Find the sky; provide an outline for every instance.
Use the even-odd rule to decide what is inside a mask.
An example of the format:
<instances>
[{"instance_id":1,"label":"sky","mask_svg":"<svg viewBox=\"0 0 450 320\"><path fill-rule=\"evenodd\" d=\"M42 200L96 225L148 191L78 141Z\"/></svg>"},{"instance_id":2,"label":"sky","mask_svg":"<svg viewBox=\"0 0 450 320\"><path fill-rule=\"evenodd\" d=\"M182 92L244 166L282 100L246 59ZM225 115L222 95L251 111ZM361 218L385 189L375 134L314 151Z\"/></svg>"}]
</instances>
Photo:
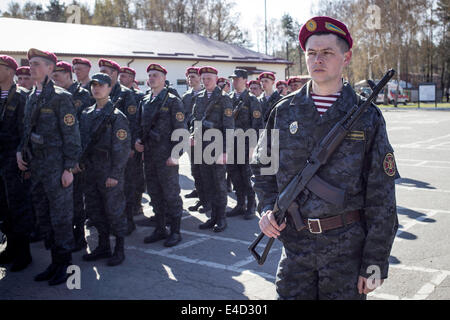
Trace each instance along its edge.
<instances>
[{"instance_id":1,"label":"sky","mask_svg":"<svg viewBox=\"0 0 450 320\"><path fill-rule=\"evenodd\" d=\"M247 30L251 41L253 45L251 49L263 52L264 50L264 44L262 40L258 41L258 32L262 32L264 24L264 0L234 0L236 5L235 4L234 10L240 13L240 18L239 27L243 30ZM306 22L311 15L311 10L313 3L318 1L310 0L266 0L267 4L267 21L270 23L271 18L280 19L284 13L288 13L296 20L302 23ZM0 11L6 11L11 0L0 0ZM93 0L81 0L80 2L88 4L92 11L95 1ZM49 0L33 0L33 2L40 3L45 7L49 2ZM71 3L73 0L61 0L65 3ZM26 2L26 0L15 0L22 4ZM258 24L261 28L255 28Z\"/></svg>"}]
</instances>

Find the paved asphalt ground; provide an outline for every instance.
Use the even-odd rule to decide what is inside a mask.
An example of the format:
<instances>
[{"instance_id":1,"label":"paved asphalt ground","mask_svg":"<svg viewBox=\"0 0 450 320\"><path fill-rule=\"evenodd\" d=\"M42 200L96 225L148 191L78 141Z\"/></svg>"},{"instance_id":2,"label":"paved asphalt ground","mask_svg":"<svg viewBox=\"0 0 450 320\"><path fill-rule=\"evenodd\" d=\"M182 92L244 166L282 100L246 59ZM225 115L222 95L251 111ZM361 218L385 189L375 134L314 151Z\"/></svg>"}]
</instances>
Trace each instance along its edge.
<instances>
[{"instance_id":1,"label":"paved asphalt ground","mask_svg":"<svg viewBox=\"0 0 450 320\"><path fill-rule=\"evenodd\" d=\"M105 260L90 263L82 261L80 252L73 254L73 263L80 268L81 288L71 290L65 285L50 288L46 282L33 282L33 276L45 269L50 262L50 253L44 250L42 242L32 244L33 264L22 273L11 273L0 267L0 299L212 299L236 300L257 299L273 299L275 295L274 279L281 248L280 242L276 242L264 266L258 266L246 249L258 232L257 218L247 221L239 217L228 219L229 229L221 233L199 230L198 225L207 219L204 214L183 212L182 225L183 240L177 247L166 249L161 242L153 244L144 244L142 239L153 231L153 227L139 225L136 231L126 239L126 260L121 266L108 267ZM450 299L450 232L450 112L431 110L405 110L383 109L391 141L394 148L399 170L402 177L397 183L397 202L400 227L392 250L390 275L382 287L369 295L369 299ZM192 189L193 183L186 157L180 168L180 180L183 196ZM88 241L91 248L96 246L96 233L93 227L88 233ZM145 197L145 216L153 215ZM193 204L195 199L184 199L184 209ZM141 224L149 220L140 215L134 219ZM232 207L236 203L230 193L228 206Z\"/></svg>"}]
</instances>

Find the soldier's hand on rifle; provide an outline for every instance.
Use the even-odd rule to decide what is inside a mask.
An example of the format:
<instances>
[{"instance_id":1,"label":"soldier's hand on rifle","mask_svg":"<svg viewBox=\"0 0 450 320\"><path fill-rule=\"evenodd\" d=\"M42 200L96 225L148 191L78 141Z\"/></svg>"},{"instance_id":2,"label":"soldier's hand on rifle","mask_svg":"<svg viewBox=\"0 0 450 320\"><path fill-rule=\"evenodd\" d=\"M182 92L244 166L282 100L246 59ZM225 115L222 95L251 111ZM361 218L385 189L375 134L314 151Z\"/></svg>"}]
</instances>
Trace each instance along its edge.
<instances>
[{"instance_id":1,"label":"soldier's hand on rifle","mask_svg":"<svg viewBox=\"0 0 450 320\"><path fill-rule=\"evenodd\" d=\"M191 135L190 140L190 145L191 147L195 145L195 141L193 137Z\"/></svg>"},{"instance_id":2,"label":"soldier's hand on rifle","mask_svg":"<svg viewBox=\"0 0 450 320\"><path fill-rule=\"evenodd\" d=\"M24 161L23 162L22 153L17 151L16 156L18 166L21 171L26 171L28 168L27 169L28 163Z\"/></svg>"},{"instance_id":3,"label":"soldier's hand on rifle","mask_svg":"<svg viewBox=\"0 0 450 320\"><path fill-rule=\"evenodd\" d=\"M136 151L140 152L141 154L144 150L144 145L143 145L141 140L139 139L137 139L135 143L135 147Z\"/></svg>"},{"instance_id":4,"label":"soldier's hand on rifle","mask_svg":"<svg viewBox=\"0 0 450 320\"><path fill-rule=\"evenodd\" d=\"M135 151L133 150L131 150L129 156L129 158L133 158L135 154Z\"/></svg>"},{"instance_id":5,"label":"soldier's hand on rifle","mask_svg":"<svg viewBox=\"0 0 450 320\"><path fill-rule=\"evenodd\" d=\"M271 210L269 210L264 213L259 222L259 226L262 232L267 236L271 238L275 238L275 239L279 236L281 231L286 227L286 223L284 222L280 227L277 223L274 215Z\"/></svg>"},{"instance_id":6,"label":"soldier's hand on rifle","mask_svg":"<svg viewBox=\"0 0 450 320\"><path fill-rule=\"evenodd\" d=\"M107 188L114 187L118 184L118 180L117 180L113 178L109 178L107 179L105 184Z\"/></svg>"},{"instance_id":7,"label":"soldier's hand on rifle","mask_svg":"<svg viewBox=\"0 0 450 320\"><path fill-rule=\"evenodd\" d=\"M69 170L64 170L61 178L62 186L65 188L69 187L73 181L73 176L72 172L68 171Z\"/></svg>"},{"instance_id":8,"label":"soldier's hand on rifle","mask_svg":"<svg viewBox=\"0 0 450 320\"><path fill-rule=\"evenodd\" d=\"M82 172L82 170L79 166L79 164L76 164L72 172L74 173L72 174L76 174Z\"/></svg>"},{"instance_id":9,"label":"soldier's hand on rifle","mask_svg":"<svg viewBox=\"0 0 450 320\"><path fill-rule=\"evenodd\" d=\"M166 162L166 165L169 166L177 166L179 164L178 159L175 159L171 157L169 157Z\"/></svg>"}]
</instances>

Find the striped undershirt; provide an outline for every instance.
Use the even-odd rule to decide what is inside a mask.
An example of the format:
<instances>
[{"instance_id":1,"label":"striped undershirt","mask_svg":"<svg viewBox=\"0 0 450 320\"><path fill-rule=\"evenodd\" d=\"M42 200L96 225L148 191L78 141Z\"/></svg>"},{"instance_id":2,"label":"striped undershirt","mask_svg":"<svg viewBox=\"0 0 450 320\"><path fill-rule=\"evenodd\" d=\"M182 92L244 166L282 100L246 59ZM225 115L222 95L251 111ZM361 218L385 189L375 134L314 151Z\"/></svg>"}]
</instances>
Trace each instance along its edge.
<instances>
[{"instance_id":1,"label":"striped undershirt","mask_svg":"<svg viewBox=\"0 0 450 320\"><path fill-rule=\"evenodd\" d=\"M36 96L39 96L41 94L42 90L37 90L37 88L35 92Z\"/></svg>"},{"instance_id":2,"label":"striped undershirt","mask_svg":"<svg viewBox=\"0 0 450 320\"><path fill-rule=\"evenodd\" d=\"M2 99L6 99L8 95L8 92L10 91L6 90L7 91L2 90L1 93L1 97L0 98Z\"/></svg>"},{"instance_id":3,"label":"striped undershirt","mask_svg":"<svg viewBox=\"0 0 450 320\"><path fill-rule=\"evenodd\" d=\"M317 110L321 116L326 112L339 97L341 93L337 91L337 93L331 95L323 96L312 93L311 92L311 96L317 109Z\"/></svg>"}]
</instances>

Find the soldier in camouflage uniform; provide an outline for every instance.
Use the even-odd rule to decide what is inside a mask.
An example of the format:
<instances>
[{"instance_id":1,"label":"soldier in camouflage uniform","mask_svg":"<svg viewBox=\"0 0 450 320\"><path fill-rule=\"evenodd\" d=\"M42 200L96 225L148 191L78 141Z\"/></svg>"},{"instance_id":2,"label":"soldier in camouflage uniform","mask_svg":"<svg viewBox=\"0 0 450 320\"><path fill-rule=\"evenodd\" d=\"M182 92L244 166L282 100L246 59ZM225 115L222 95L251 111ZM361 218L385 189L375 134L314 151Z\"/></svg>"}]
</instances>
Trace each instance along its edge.
<instances>
[{"instance_id":1,"label":"soldier in camouflage uniform","mask_svg":"<svg viewBox=\"0 0 450 320\"><path fill-rule=\"evenodd\" d=\"M185 129L184 107L180 99L169 92L165 85L167 70L159 64L150 64L147 69L152 94L145 96L139 111L139 129L135 146L137 152L144 152L144 163L147 186L156 220L156 227L153 233L144 239L144 243L152 243L166 238L163 246L170 247L174 246L181 241L180 226L183 209L182 200L180 196L179 173L178 159L172 157L172 150L176 142L171 141L172 132L177 129ZM170 235L166 229L166 219L170 219Z\"/></svg>"},{"instance_id":2,"label":"soldier in camouflage uniform","mask_svg":"<svg viewBox=\"0 0 450 320\"><path fill-rule=\"evenodd\" d=\"M31 74L37 85L30 94L25 108L24 127L25 134L18 149L17 158L19 169L25 171L29 165L31 170L32 188L32 197L37 214L41 229L45 236L45 247L51 250L52 262L46 270L35 277L36 282L48 280L50 285L64 283L67 278L67 268L71 263L71 252L74 248L73 227L73 178L72 169L76 164L81 151L81 146L78 122L75 109L70 94L65 90L54 85L53 81L48 79L56 65L57 59L54 54L31 48L28 52ZM23 148L30 146L32 156L31 164L29 158L23 159Z\"/></svg>"},{"instance_id":3,"label":"soldier in camouflage uniform","mask_svg":"<svg viewBox=\"0 0 450 320\"><path fill-rule=\"evenodd\" d=\"M182 101L184 105L186 123L189 127L191 125L192 117L192 112L193 106L199 93L203 90L201 83L200 75L198 73L199 68L195 67L189 67L186 71L186 77L188 81L190 88L182 97ZM190 211L197 211L204 213L211 209L203 206L205 200L204 197L204 192L202 189L200 174L200 165L194 163L193 154L194 156L193 147L191 147L191 172L194 179L195 189L184 197L189 198L193 198L198 197L199 199L194 206L191 206L187 209ZM202 199L199 198L199 194L201 194Z\"/></svg>"},{"instance_id":4,"label":"soldier in camouflage uniform","mask_svg":"<svg viewBox=\"0 0 450 320\"><path fill-rule=\"evenodd\" d=\"M221 232L225 230L227 226L225 212L227 204L226 167L226 129L234 129L233 109L231 100L227 93L223 91L217 85L217 78L218 70L212 67L208 66L200 68L199 73L205 88L198 96L193 108L193 120L201 123L203 131L198 133L193 129L192 142L194 146L198 143L202 143L202 154L211 142L203 141L197 141L201 132L202 136L206 130L211 129L221 130L223 140L223 154L212 154L215 160L212 164L207 164L202 157L200 171L202 182L205 192L205 199L212 208L211 217L208 221L199 226L200 229L204 229L213 228L213 232ZM196 157L193 158L197 161Z\"/></svg>"},{"instance_id":5,"label":"soldier in camouflage uniform","mask_svg":"<svg viewBox=\"0 0 450 320\"><path fill-rule=\"evenodd\" d=\"M145 191L145 183L143 163L141 154L133 151L134 153L133 158L136 164L132 166L127 166L134 171L129 173L135 177L128 179L127 184L124 188L133 188L135 192L135 197L134 201L130 202L130 210L127 210L127 217L130 227L129 232L134 231L134 225L133 216L143 212L142 204L142 195ZM136 71L129 67L121 67L119 77L120 84L131 90L133 93L138 107L145 95L145 93L135 88L136 80L135 82Z\"/></svg>"},{"instance_id":6,"label":"soldier in camouflage uniform","mask_svg":"<svg viewBox=\"0 0 450 320\"><path fill-rule=\"evenodd\" d=\"M31 205L29 200L31 193L30 184L20 179L21 175L16 162L16 151L23 133L23 123L24 111L27 94L24 89L14 84L14 75L17 68L17 62L11 57L0 54L0 90L1 94L0 101L0 209L0 229L7 237L7 245L5 250L0 253L0 264L12 263L10 271L14 272L24 270L32 261L30 250L30 234L32 230L34 220Z\"/></svg>"},{"instance_id":7,"label":"soldier in camouflage uniform","mask_svg":"<svg viewBox=\"0 0 450 320\"><path fill-rule=\"evenodd\" d=\"M235 136L233 155L234 164L227 164L227 171L235 188L236 192L237 204L230 212L226 212L228 217L243 215L244 219L250 219L254 217L256 205L255 194L251 185L251 171L249 163L249 153L253 153L254 145L250 145L250 143L246 138L244 145L238 144L239 139ZM262 111L258 99L247 90L246 83L248 76L246 70L240 69L236 69L232 75L234 91L230 95L233 105L233 114L235 125L235 129L242 129L243 133L250 129L254 129L256 138L260 129L263 129ZM240 162L239 157L239 152L243 151L244 159L244 163ZM241 150L244 146L245 150Z\"/></svg>"},{"instance_id":8,"label":"soldier in camouflage uniform","mask_svg":"<svg viewBox=\"0 0 450 320\"><path fill-rule=\"evenodd\" d=\"M279 130L279 170L273 175L254 175L255 187L263 193L264 213L259 224L265 235L280 239L283 244L283 250L276 277L276 288L279 299L365 299L367 294L381 284L388 275L388 259L398 226L395 193L395 179L399 177L382 113L375 105L371 106L359 120L353 130L332 155L327 164L318 171L318 175L328 183L345 191L347 200L340 206L318 197L312 192L302 194L295 200L306 227L298 232L293 225L291 214L281 226L277 224L272 211L278 193L303 167L313 148L320 140L356 104L361 104L363 99L357 95L348 83L343 83L341 77L343 68L350 63L352 42L350 34L343 23L328 17L314 17L303 26L299 35L301 46L305 52L308 70L312 80L299 91L286 97L278 103L271 113L266 129L269 138L271 129ZM339 97L327 111L320 115L311 94L327 96L340 91ZM255 157L257 169L262 169L260 159L263 154L271 151L270 138L267 149L259 144Z\"/></svg>"},{"instance_id":9,"label":"soldier in camouflage uniform","mask_svg":"<svg viewBox=\"0 0 450 320\"><path fill-rule=\"evenodd\" d=\"M52 75L52 78L55 84L65 89L70 93L71 93L73 102L76 109L76 116L79 122L82 111L91 105L92 99L88 90L84 89L80 83L74 81L72 77L72 68L70 64L63 61L59 61ZM86 247L87 244L85 239L84 224L86 217L84 201L84 173L81 172L74 175L73 189L74 201L74 217L73 221L75 245L74 252L81 250Z\"/></svg>"},{"instance_id":10,"label":"soldier in camouflage uniform","mask_svg":"<svg viewBox=\"0 0 450 320\"><path fill-rule=\"evenodd\" d=\"M264 72L259 75L258 79L261 83L264 91L264 93L258 98L260 102L262 111L264 124L267 122L270 113L272 109L275 105L281 98L280 93L276 90L274 91L273 87L275 80L275 75L271 72Z\"/></svg>"},{"instance_id":11,"label":"soldier in camouflage uniform","mask_svg":"<svg viewBox=\"0 0 450 320\"><path fill-rule=\"evenodd\" d=\"M137 104L134 93L129 89L119 83L118 78L120 71L120 67L115 61L104 59L100 59L99 62L100 72L108 74L112 80L112 90L110 96L112 102L115 103L122 96L122 100L117 107L127 118L129 122L129 128L133 137L134 137L137 130ZM127 206L126 207L126 213L128 224L127 235L131 234L136 228L133 218L133 208L135 208L137 184L136 178L139 165L136 159L134 144L132 148L129 154L129 159L125 171L125 187L124 189Z\"/></svg>"},{"instance_id":12,"label":"soldier in camouflage uniform","mask_svg":"<svg viewBox=\"0 0 450 320\"><path fill-rule=\"evenodd\" d=\"M127 225L125 213L124 180L124 173L130 149L131 136L125 115L113 105L109 98L112 87L111 79L107 74L99 73L93 76L91 82L91 92L96 100L96 104L83 111L80 121L80 127L82 143L85 151L90 141L95 141L93 146L87 157L86 163L82 163L86 168L86 182L85 186L86 204L86 210L99 234L99 240L97 248L82 257L87 261L92 261L104 258L110 258L107 263L111 267L122 263L125 258L124 251L124 240L127 230ZM114 235L116 239L114 253L111 258L109 234ZM97 127L102 124L104 128L98 136L93 136ZM112 116L105 120L108 115Z\"/></svg>"}]
</instances>

